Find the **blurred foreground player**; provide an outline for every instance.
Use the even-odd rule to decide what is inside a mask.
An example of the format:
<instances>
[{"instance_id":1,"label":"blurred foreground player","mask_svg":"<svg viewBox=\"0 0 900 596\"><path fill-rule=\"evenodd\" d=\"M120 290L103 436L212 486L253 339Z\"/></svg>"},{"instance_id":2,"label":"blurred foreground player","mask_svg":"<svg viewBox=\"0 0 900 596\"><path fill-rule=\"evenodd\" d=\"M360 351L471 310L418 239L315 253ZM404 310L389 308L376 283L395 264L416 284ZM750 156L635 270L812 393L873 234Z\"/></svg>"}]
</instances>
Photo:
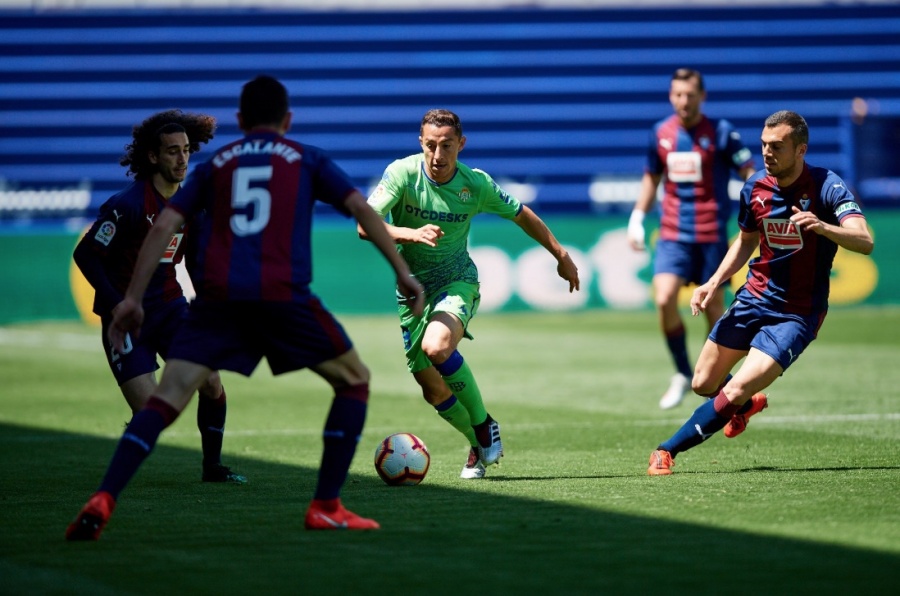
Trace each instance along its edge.
<instances>
[{"instance_id":1,"label":"blurred foreground player","mask_svg":"<svg viewBox=\"0 0 900 596\"><path fill-rule=\"evenodd\" d=\"M249 376L264 356L274 375L309 367L329 383L336 392L323 431L324 448L315 493L305 517L306 529L378 529L379 524L344 509L339 497L365 421L369 391L369 373L340 324L310 291L312 214L315 199L325 202L357 220L395 270L398 291L421 313L423 293L384 228L383 222L343 173L322 150L283 137L291 123L287 91L280 81L262 75L243 85L238 122L245 137L222 148L193 172L186 184L161 214L140 252L132 281L110 327L110 341L121 350L126 333L139 334L144 314L140 303L149 279L172 234L190 216L204 209L208 212L197 232L196 299L170 350L158 391L133 419L119 443L100 486L65 532L67 540L96 540L109 519L120 494L154 446L161 432L175 420L212 368L230 370Z\"/></svg>"},{"instance_id":2,"label":"blurred foreground player","mask_svg":"<svg viewBox=\"0 0 900 596\"><path fill-rule=\"evenodd\" d=\"M827 312L830 274L838 247L868 255L873 249L873 241L860 207L842 180L834 172L805 164L809 133L806 121L796 112L778 111L766 119L761 138L765 171L753 175L741 190L739 220L740 232L715 274L694 292L690 305L695 316L706 308L718 287L738 271L759 246L760 256L750 262L747 280L722 318L717 322L701 352L694 373L692 387L697 394L715 396L700 406L680 429L650 455L649 475L671 475L675 457L724 429L725 437L734 438L745 430L749 419L769 405L763 391L783 373L815 338ZM732 377L730 371L745 357L744 361Z\"/></svg>"},{"instance_id":3,"label":"blurred foreground player","mask_svg":"<svg viewBox=\"0 0 900 596\"><path fill-rule=\"evenodd\" d=\"M179 110L168 110L151 116L132 129L133 140L120 162L136 180L101 206L98 217L74 251L74 261L96 292L92 311L101 318L101 341L111 370L133 414L141 410L156 390L157 355L166 360L169 347L188 309L188 304L176 275L176 265L182 262L185 250L187 225L175 231L147 286L142 305L145 314L144 331L140 337L130 337L123 351L116 350L107 339L115 308L123 298L142 244L157 217L185 179L191 154L213 137L217 121L209 115L184 113ZM197 423L201 436L203 454L201 479L205 482L246 483L245 478L220 463L226 415L226 396L218 372L213 371L198 389Z\"/></svg>"}]
</instances>

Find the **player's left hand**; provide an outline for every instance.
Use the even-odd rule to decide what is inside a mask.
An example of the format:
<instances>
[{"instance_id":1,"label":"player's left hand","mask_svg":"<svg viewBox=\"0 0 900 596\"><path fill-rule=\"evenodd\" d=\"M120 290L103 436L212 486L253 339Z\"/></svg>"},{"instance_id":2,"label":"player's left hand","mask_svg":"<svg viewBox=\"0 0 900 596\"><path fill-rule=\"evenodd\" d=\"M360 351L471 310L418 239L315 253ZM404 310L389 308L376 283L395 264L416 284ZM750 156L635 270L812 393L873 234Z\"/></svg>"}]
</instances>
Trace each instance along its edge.
<instances>
[{"instance_id":1,"label":"player's left hand","mask_svg":"<svg viewBox=\"0 0 900 596\"><path fill-rule=\"evenodd\" d=\"M569 292L571 293L577 290L580 290L580 283L577 267L567 252L564 257L559 260L557 270L559 276L569 282Z\"/></svg>"},{"instance_id":2,"label":"player's left hand","mask_svg":"<svg viewBox=\"0 0 900 596\"><path fill-rule=\"evenodd\" d=\"M397 286L399 294L404 296L403 301L412 311L415 316L421 316L424 311L424 299L425 295L424 288L415 277L413 274L398 277L397 282Z\"/></svg>"},{"instance_id":3,"label":"player's left hand","mask_svg":"<svg viewBox=\"0 0 900 596\"><path fill-rule=\"evenodd\" d=\"M810 231L818 234L822 234L825 228L823 223L814 213L807 211L803 211L795 206L791 206L794 213L789 219L802 231Z\"/></svg>"}]
</instances>

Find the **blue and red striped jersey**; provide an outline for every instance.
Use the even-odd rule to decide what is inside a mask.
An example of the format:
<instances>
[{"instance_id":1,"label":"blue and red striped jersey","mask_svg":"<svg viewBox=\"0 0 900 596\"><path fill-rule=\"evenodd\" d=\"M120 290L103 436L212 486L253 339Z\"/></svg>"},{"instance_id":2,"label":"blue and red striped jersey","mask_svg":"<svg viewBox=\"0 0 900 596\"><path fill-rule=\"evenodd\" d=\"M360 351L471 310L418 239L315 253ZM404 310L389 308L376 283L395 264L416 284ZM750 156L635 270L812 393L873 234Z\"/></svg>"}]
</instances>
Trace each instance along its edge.
<instances>
[{"instance_id":1,"label":"blue and red striped jersey","mask_svg":"<svg viewBox=\"0 0 900 596\"><path fill-rule=\"evenodd\" d=\"M760 255L750 261L747 281L739 292L746 291L767 303L771 308L780 312L805 315L824 313L828 307L831 268L839 245L822 235L799 230L790 220L793 205L804 211L811 211L823 222L836 225L848 217L864 217L860 207L842 179L830 170L805 164L800 177L788 187L779 188L775 179L762 170L747 180L741 192L738 222L743 232L760 232Z\"/></svg>"},{"instance_id":2,"label":"blue and red striped jersey","mask_svg":"<svg viewBox=\"0 0 900 596\"><path fill-rule=\"evenodd\" d=\"M346 175L322 149L290 140L273 132L252 132L244 138L224 146L191 173L183 187L169 203L188 220L202 211L207 212L194 222L190 268L198 300L218 301L231 300L295 301L307 296L312 278L311 233L314 202L318 200L329 204L345 215L350 215L343 202L356 189Z\"/></svg>"},{"instance_id":3,"label":"blue and red striped jersey","mask_svg":"<svg viewBox=\"0 0 900 596\"><path fill-rule=\"evenodd\" d=\"M656 123L651 132L647 156L646 171L655 175L665 175L661 205L660 238L673 241L704 243L718 242L727 239L727 224L732 212L731 200L728 195L728 184L732 170L736 172L745 166L753 164L752 154L744 145L739 134L728 120L704 117L695 127L685 130L676 114Z\"/></svg>"},{"instance_id":4,"label":"blue and red striped jersey","mask_svg":"<svg viewBox=\"0 0 900 596\"><path fill-rule=\"evenodd\" d=\"M121 300L130 281L140 248L155 219L168 202L155 190L151 181L133 181L124 189L111 197L101 206L98 216L75 250L75 260L95 290L94 313L104 316ZM176 278L175 265L182 260L184 249L183 239L186 228L174 235L159 265L152 276L144 296L143 307L150 311L155 303L172 301L183 298L183 290Z\"/></svg>"}]
</instances>

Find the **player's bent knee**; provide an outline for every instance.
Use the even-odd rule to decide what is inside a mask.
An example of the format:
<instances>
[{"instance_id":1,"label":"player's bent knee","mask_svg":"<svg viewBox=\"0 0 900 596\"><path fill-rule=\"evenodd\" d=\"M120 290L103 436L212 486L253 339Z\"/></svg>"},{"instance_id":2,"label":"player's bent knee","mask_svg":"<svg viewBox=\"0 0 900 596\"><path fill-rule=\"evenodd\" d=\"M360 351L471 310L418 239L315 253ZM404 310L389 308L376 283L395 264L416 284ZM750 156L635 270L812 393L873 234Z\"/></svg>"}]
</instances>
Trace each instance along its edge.
<instances>
[{"instance_id":1,"label":"player's bent knee","mask_svg":"<svg viewBox=\"0 0 900 596\"><path fill-rule=\"evenodd\" d=\"M369 370L359 357L355 350L351 350L338 357L316 365L313 370L325 379L333 387L338 388L369 383L371 375Z\"/></svg>"},{"instance_id":2,"label":"player's bent knee","mask_svg":"<svg viewBox=\"0 0 900 596\"><path fill-rule=\"evenodd\" d=\"M199 394L201 398L218 399L222 392L223 388L220 375L217 371L213 371L199 388Z\"/></svg>"}]
</instances>

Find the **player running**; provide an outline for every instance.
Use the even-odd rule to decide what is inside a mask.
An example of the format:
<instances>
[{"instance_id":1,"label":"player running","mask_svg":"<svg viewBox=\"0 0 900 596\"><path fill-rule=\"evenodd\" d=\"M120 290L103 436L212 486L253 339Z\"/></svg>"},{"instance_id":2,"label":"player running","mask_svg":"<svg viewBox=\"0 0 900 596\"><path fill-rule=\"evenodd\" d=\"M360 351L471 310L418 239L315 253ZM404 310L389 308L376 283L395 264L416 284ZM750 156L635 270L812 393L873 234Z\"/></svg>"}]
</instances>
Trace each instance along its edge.
<instances>
[{"instance_id":1,"label":"player running","mask_svg":"<svg viewBox=\"0 0 900 596\"><path fill-rule=\"evenodd\" d=\"M761 137L765 172L758 172L745 183L741 192L739 218L740 234L711 278L695 290L690 305L695 316L707 308L716 290L743 266L758 247L761 254L750 262L747 279L730 307L710 333L697 362L692 383L695 392L713 397L700 406L680 429L651 454L648 471L650 475L671 475L675 457L724 429L726 437L736 437L745 430L749 419L769 405L764 390L788 369L815 338L827 312L830 275L837 247L869 255L874 246L865 218L852 193L834 172L805 164L809 133L806 121L796 112L778 111L767 118ZM732 378L730 371L743 358L747 357Z\"/></svg>"},{"instance_id":2,"label":"player running","mask_svg":"<svg viewBox=\"0 0 900 596\"><path fill-rule=\"evenodd\" d=\"M458 116L449 110L435 109L427 112L421 121L419 141L424 152L395 161L388 166L368 202L381 216L389 216L388 232L426 292L424 313L416 314L401 300L398 309L408 369L421 387L424 399L449 423L465 436L471 448L460 477L470 479L484 477L486 466L498 463L503 453L499 425L488 413L472 371L457 349L462 337L469 337L468 324L477 311L480 298L478 272L468 252L468 238L472 219L480 213L491 213L512 221L551 253L558 263L558 275L569 283L569 292L579 289L578 271L568 252L562 247L542 220L529 208L500 188L487 173L457 161L466 141ZM368 233L360 227L360 236L368 239Z\"/></svg>"},{"instance_id":3,"label":"player running","mask_svg":"<svg viewBox=\"0 0 900 596\"><path fill-rule=\"evenodd\" d=\"M704 281L712 275L728 249L727 227L732 210L728 187L731 171L736 172L743 181L755 172L752 155L731 123L724 119L709 119L701 110L707 96L701 72L681 67L671 77L669 98L674 114L656 123L652 130L640 195L629 220L628 239L635 250L645 250L644 218L656 200L657 189L664 176L659 238L655 249L653 285L660 326L676 371L658 404L664 410L680 405L691 386L692 366L688 355L686 334L678 303L679 292L683 286ZM704 313L710 330L724 311L724 285L713 295Z\"/></svg>"}]
</instances>

